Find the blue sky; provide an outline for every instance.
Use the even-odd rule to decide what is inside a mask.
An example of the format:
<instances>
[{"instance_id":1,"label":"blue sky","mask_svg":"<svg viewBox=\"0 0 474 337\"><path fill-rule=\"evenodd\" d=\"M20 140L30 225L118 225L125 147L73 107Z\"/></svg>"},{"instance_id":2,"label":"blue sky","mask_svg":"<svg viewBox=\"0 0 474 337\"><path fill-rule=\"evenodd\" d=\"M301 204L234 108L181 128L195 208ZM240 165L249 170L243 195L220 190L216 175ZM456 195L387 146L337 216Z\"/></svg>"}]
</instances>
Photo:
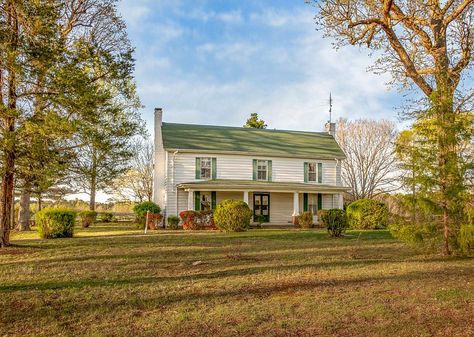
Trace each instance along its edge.
<instances>
[{"instance_id":1,"label":"blue sky","mask_svg":"<svg viewBox=\"0 0 474 337\"><path fill-rule=\"evenodd\" d=\"M142 113L151 131L153 107L164 108L164 120L171 122L213 124L241 126L251 112L257 112L271 128L321 131L328 118L328 99L330 90L334 99L333 116L350 118L386 118L397 121L397 109L402 100L402 95L384 85L390 78L366 72L367 67L374 61L364 51L352 46L336 51L331 46L331 41L323 38L321 32L316 31L314 22L315 8L306 4L304 0L262 0L256 1L212 0L122 0L119 9L127 24L129 35L135 48L136 68L135 74L140 97L144 106Z\"/></svg>"}]
</instances>

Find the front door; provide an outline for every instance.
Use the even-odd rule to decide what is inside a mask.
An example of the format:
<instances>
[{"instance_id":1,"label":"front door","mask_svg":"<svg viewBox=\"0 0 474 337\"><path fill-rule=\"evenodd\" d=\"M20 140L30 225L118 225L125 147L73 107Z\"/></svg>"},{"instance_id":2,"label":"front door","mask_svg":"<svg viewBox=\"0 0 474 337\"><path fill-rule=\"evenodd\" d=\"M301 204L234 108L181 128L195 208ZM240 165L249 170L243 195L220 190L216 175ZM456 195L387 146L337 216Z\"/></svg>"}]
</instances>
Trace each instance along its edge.
<instances>
[{"instance_id":1,"label":"front door","mask_svg":"<svg viewBox=\"0 0 474 337\"><path fill-rule=\"evenodd\" d=\"M254 193L253 196L253 201L254 221L256 222L269 222L270 220L270 196L267 192L267 194L259 193ZM259 220L260 217L260 221Z\"/></svg>"}]
</instances>

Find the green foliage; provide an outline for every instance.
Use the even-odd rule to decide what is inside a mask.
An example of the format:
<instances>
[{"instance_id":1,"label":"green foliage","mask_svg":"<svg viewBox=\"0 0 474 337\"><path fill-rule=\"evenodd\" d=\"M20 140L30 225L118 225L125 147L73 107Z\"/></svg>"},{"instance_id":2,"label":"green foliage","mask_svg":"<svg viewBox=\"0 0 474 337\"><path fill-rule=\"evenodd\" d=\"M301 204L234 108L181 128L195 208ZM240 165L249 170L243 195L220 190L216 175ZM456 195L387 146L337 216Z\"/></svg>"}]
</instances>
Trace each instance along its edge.
<instances>
[{"instance_id":1,"label":"green foliage","mask_svg":"<svg viewBox=\"0 0 474 337\"><path fill-rule=\"evenodd\" d=\"M141 224L145 225L146 215L148 211L153 214L157 214L161 212L161 208L156 204L152 202L144 202L138 204L134 206L133 210L137 221L140 225Z\"/></svg>"},{"instance_id":2,"label":"green foliage","mask_svg":"<svg viewBox=\"0 0 474 337\"><path fill-rule=\"evenodd\" d=\"M387 206L383 203L372 199L360 199L348 205L347 209L347 213L348 223L351 228L356 229L375 229L386 228L388 221L388 215L389 215Z\"/></svg>"},{"instance_id":3,"label":"green foliage","mask_svg":"<svg viewBox=\"0 0 474 337\"><path fill-rule=\"evenodd\" d=\"M100 213L99 214L99 221L101 222L108 223L113 221L114 217L113 213L109 212L102 212Z\"/></svg>"},{"instance_id":4,"label":"green foliage","mask_svg":"<svg viewBox=\"0 0 474 337\"><path fill-rule=\"evenodd\" d=\"M313 219L313 213L309 211L305 211L300 215L298 217L298 223L301 228L312 228L314 224Z\"/></svg>"},{"instance_id":5,"label":"green foliage","mask_svg":"<svg viewBox=\"0 0 474 337\"><path fill-rule=\"evenodd\" d=\"M442 238L441 234L436 225L432 223L426 223L422 224L399 224L401 225L394 224L389 226L390 233L396 238L405 243L416 250L427 253L434 253L439 249Z\"/></svg>"},{"instance_id":6,"label":"green foliage","mask_svg":"<svg viewBox=\"0 0 474 337\"><path fill-rule=\"evenodd\" d=\"M229 200L231 199L223 201L217 205L214 215L214 219L217 227L221 230L226 231L244 231L248 229L250 224L252 213L250 209L246 203L240 200Z\"/></svg>"},{"instance_id":7,"label":"green foliage","mask_svg":"<svg viewBox=\"0 0 474 337\"><path fill-rule=\"evenodd\" d=\"M73 237L74 226L76 217L76 212L66 209L59 209L49 208L38 212L35 214L35 218L39 233L40 237L45 239L56 238Z\"/></svg>"},{"instance_id":8,"label":"green foliage","mask_svg":"<svg viewBox=\"0 0 474 337\"><path fill-rule=\"evenodd\" d=\"M86 228L93 224L96 220L97 216L98 213L96 211L88 210L86 211L82 211L78 214L80 219L81 219L81 223L83 228Z\"/></svg>"},{"instance_id":9,"label":"green foliage","mask_svg":"<svg viewBox=\"0 0 474 337\"><path fill-rule=\"evenodd\" d=\"M346 214L345 210L337 209L330 209L323 212L318 212L319 221L326 226L328 232L331 237L341 237L343 232L345 231L348 226Z\"/></svg>"},{"instance_id":10,"label":"green foliage","mask_svg":"<svg viewBox=\"0 0 474 337\"><path fill-rule=\"evenodd\" d=\"M178 226L180 221L180 218L178 216L174 215L171 215L167 217L168 228L171 229L175 230L179 228Z\"/></svg>"},{"instance_id":11,"label":"green foliage","mask_svg":"<svg viewBox=\"0 0 474 337\"><path fill-rule=\"evenodd\" d=\"M250 117L247 120L245 125L242 126L246 128L266 129L267 127L267 125L264 120L258 118L258 114L256 113L251 113Z\"/></svg>"},{"instance_id":12,"label":"green foliage","mask_svg":"<svg viewBox=\"0 0 474 337\"><path fill-rule=\"evenodd\" d=\"M474 256L474 225L472 224L464 224L466 225L461 225L459 233L459 248L462 255L469 256Z\"/></svg>"}]
</instances>

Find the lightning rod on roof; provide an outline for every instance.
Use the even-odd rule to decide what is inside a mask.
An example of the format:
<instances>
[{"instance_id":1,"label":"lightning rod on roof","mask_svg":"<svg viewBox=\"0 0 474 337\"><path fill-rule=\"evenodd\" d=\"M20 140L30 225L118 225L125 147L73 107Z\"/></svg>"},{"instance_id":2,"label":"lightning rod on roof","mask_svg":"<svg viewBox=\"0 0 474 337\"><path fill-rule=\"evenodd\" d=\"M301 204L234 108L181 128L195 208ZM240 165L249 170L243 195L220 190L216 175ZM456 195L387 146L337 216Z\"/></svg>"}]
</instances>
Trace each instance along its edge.
<instances>
[{"instance_id":1,"label":"lightning rod on roof","mask_svg":"<svg viewBox=\"0 0 474 337\"><path fill-rule=\"evenodd\" d=\"M332 121L332 96L330 91L329 104L329 123L333 122Z\"/></svg>"}]
</instances>

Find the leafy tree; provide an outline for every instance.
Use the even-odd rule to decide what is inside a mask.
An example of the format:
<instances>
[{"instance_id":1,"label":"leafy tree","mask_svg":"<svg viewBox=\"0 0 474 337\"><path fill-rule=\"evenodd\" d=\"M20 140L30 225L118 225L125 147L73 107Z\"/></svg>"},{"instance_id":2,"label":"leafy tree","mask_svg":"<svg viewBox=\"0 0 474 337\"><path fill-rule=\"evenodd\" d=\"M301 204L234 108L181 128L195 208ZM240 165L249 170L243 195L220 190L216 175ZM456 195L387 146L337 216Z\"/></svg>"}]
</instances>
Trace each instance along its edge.
<instances>
[{"instance_id":1,"label":"leafy tree","mask_svg":"<svg viewBox=\"0 0 474 337\"><path fill-rule=\"evenodd\" d=\"M264 120L258 118L258 114L256 113L251 113L250 117L247 120L244 126L242 127L249 128L263 129L267 128L267 125Z\"/></svg>"},{"instance_id":2,"label":"leafy tree","mask_svg":"<svg viewBox=\"0 0 474 337\"><path fill-rule=\"evenodd\" d=\"M81 124L94 121L103 110L96 108L105 101L98 94L102 83L108 83L115 78L128 78L133 68L132 49L127 39L123 21L116 15L115 0L97 0L25 1L5 0L0 6L0 120L3 126L0 130L1 153L0 234L0 247L8 245L12 210L12 203L15 175L23 186L34 185L43 185L43 182L28 180L32 177L43 177L42 171L56 161L50 154L57 153L57 158L65 158L64 152L81 144L73 144L71 140ZM60 170L51 169L51 179ZM99 67L100 71L90 71Z\"/></svg>"},{"instance_id":3,"label":"leafy tree","mask_svg":"<svg viewBox=\"0 0 474 337\"><path fill-rule=\"evenodd\" d=\"M324 30L327 36L335 38L339 46L348 44L366 46L380 55L373 68L376 72L391 72L394 82L405 88L417 87L424 95L430 108L430 117L435 128L436 160L439 173L437 182L443 214L444 238L444 254L450 254L449 238L451 226L458 210L457 202L465 189L464 182L459 167L459 154L457 150L457 141L459 129L455 125L458 102L455 97L462 85L466 72L472 65L472 47L474 43L474 0L426 1L412 1L390 0L373 1L359 0L322 0L317 2L319 9L317 22ZM472 96L472 92L461 94L462 102Z\"/></svg>"}]
</instances>

